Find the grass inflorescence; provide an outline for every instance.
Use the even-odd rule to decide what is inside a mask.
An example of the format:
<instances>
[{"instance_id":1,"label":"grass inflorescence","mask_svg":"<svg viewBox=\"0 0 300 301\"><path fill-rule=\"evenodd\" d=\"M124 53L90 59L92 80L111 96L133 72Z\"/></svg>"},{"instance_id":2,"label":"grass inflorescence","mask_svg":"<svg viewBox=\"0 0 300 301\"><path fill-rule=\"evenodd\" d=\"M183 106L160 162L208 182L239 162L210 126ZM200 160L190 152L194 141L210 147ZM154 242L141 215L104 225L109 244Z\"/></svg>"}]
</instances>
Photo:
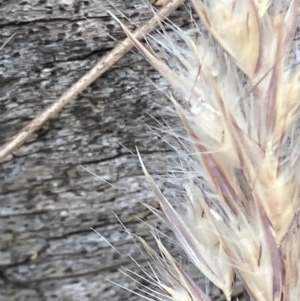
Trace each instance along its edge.
<instances>
[{"instance_id":1,"label":"grass inflorescence","mask_svg":"<svg viewBox=\"0 0 300 301\"><path fill-rule=\"evenodd\" d=\"M162 194L142 163L145 174L156 195L167 222L187 256L194 266L222 291L227 301L231 300L233 287L236 281L242 281L245 300L258 301L285 301L300 300L300 254L299 199L300 168L299 164L300 142L299 136L300 72L295 60L298 56L295 35L300 1L242 0L190 0L199 19L194 31L186 31L170 23L171 33L163 32L159 39L153 39L160 54L150 51L124 27L126 32L139 50L170 84L180 98L180 103L171 94L170 99L189 136L185 148L199 167L192 172L186 171L188 182L184 210L176 210L176 200L170 201ZM161 255L157 254L144 240L140 240L156 263L159 272L152 280L156 288L147 299L183 301L209 301L210 297L204 292L157 238ZM199 184L200 177L205 184Z\"/></svg>"}]
</instances>

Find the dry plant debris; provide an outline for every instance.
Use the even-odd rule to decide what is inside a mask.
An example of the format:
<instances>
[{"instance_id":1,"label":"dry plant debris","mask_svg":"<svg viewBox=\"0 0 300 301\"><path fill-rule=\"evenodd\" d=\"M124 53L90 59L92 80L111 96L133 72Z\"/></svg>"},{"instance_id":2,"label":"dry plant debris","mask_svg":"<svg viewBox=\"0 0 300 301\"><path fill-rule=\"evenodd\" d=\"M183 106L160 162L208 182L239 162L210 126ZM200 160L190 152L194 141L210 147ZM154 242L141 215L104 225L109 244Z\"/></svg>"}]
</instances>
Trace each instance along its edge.
<instances>
[{"instance_id":1,"label":"dry plant debris","mask_svg":"<svg viewBox=\"0 0 300 301\"><path fill-rule=\"evenodd\" d=\"M297 62L290 61L290 52L299 53L294 40L300 1L240 0L223 1L191 0L200 21L193 34L170 23L164 25L173 30L172 35L166 31L148 39L163 56L161 60L145 47L124 27L125 31L139 50L170 84L185 103L181 106L171 94L170 99L190 138L177 137L186 154L179 153L181 162L186 161L187 168L181 171L186 174L185 199L171 200L162 194L142 163L143 169L169 224L182 248L192 263L213 283L222 290L227 301L232 300L233 286L237 278L243 283L245 300L258 301L285 301L300 300L300 245L299 206L300 168L299 164L300 144L299 128L300 106L300 72ZM159 238L155 235L160 252L159 256L144 240L140 240L154 261L155 276L146 275L157 290L144 289L150 300L207 301L211 299L185 271L183 266L173 258Z\"/></svg>"}]
</instances>

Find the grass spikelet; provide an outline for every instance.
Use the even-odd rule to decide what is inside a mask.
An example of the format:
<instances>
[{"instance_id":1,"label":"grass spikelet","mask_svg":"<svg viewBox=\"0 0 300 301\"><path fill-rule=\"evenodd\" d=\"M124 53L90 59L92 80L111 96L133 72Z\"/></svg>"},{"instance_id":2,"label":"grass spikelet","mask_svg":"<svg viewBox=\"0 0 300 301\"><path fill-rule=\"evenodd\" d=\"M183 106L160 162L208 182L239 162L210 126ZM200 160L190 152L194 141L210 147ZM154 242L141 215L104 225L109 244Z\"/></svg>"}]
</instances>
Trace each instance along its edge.
<instances>
[{"instance_id":1,"label":"grass spikelet","mask_svg":"<svg viewBox=\"0 0 300 301\"><path fill-rule=\"evenodd\" d=\"M190 150L190 155L201 168L189 176L189 184L184 212L177 210L176 200L171 203L159 190L143 165L144 171L170 226L190 261L212 282L223 291L226 300L232 300L232 288L236 278L242 280L246 300L257 301L290 301L300 299L300 289L299 164L299 122L300 71L295 63L291 64L289 54L296 49L294 38L300 4L300 0L284 1L258 0L190 0L199 18L196 36L171 24L167 25L173 30L172 34L165 33L157 39L152 39L153 44L160 50L160 58L148 50L124 27L125 31L139 50L166 79L177 93L180 101L170 98L189 136L185 148ZM180 286L160 285L175 301L208 300L179 266L158 240L158 245L168 263L168 278L176 279ZM146 248L161 265L166 266L144 243ZM199 185L199 176L205 176L205 186Z\"/></svg>"}]
</instances>

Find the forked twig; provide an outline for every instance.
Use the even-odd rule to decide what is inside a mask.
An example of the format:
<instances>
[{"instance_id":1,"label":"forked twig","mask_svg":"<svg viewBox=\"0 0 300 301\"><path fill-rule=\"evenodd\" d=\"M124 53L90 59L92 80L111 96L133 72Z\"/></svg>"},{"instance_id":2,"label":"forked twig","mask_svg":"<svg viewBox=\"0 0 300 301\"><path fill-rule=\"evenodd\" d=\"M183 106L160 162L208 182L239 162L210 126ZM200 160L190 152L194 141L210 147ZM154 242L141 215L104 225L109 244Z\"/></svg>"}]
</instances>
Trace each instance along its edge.
<instances>
[{"instance_id":1,"label":"forked twig","mask_svg":"<svg viewBox=\"0 0 300 301\"><path fill-rule=\"evenodd\" d=\"M91 69L58 98L48 107L36 117L9 141L7 143L0 147L0 164L6 160L11 158L13 153L20 148L23 144L31 135L42 127L45 122L57 114L69 103L73 100L93 82L128 52L133 48L134 45L131 38L127 38L121 42L111 51L96 63L96 65ZM155 29L159 21L166 18L182 4L186 0L172 0L160 9L157 14L141 27L136 30L133 34L136 39L140 40L148 33Z\"/></svg>"}]
</instances>

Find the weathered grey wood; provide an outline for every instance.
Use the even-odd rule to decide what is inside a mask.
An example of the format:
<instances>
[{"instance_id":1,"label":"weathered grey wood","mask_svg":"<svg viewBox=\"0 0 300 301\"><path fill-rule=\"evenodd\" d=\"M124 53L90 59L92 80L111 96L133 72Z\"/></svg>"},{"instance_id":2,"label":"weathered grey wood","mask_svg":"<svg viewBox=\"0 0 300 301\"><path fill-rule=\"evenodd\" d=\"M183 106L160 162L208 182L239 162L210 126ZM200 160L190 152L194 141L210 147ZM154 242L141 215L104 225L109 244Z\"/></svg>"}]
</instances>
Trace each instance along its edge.
<instances>
[{"instance_id":1,"label":"weathered grey wood","mask_svg":"<svg viewBox=\"0 0 300 301\"><path fill-rule=\"evenodd\" d=\"M112 212L116 213L130 231L136 232L153 242L146 227L134 218L134 214L143 216L146 212L140 202L156 204L146 183L136 156L131 154L137 145L147 165L160 160L169 149L146 125L155 123L145 112L149 112L157 118L160 113L152 108L157 95L154 88L147 80L146 76L156 83L161 78L134 50L83 93L57 117L44 126L34 137L15 154L14 158L0 166L0 300L72 301L103 300L140 300L140 298L108 282L107 278L136 291L137 285L116 270L122 265L138 270L128 257L121 257L107 245L108 244L89 228L96 229L124 254L130 253L145 266L145 260L131 239L122 230ZM0 48L11 36L12 38L0 52L0 144L5 142L58 96L72 83L87 71L98 59L116 44L110 37L121 40L126 36L106 11L113 9L106 0L75 1L71 6L61 5L58 0L0 1ZM152 15L143 0L113 0L114 5L138 26ZM182 11L174 14L174 20L180 24L185 22L186 15ZM95 177L83 169L80 164L100 177ZM128 23L119 13L115 12L123 21Z\"/></svg>"},{"instance_id":2,"label":"weathered grey wood","mask_svg":"<svg viewBox=\"0 0 300 301\"><path fill-rule=\"evenodd\" d=\"M142 173L137 157L131 153L138 147L147 166L160 163L167 155L172 157L172 152L146 125L156 125L147 112L159 119L160 111L154 105L158 95L147 77L161 86L165 84L162 79L136 51L132 51L107 73L100 78L58 116L46 124L30 141L14 154L14 158L0 166L0 300L68 301L121 300L131 301L142 299L110 283L107 278L137 292L138 285L117 271L120 265L139 271L128 257L121 256L90 228L97 230L123 254L130 254L145 267L146 261L130 237L124 233L113 212L120 218L129 231L137 233L153 244L148 228L133 216L156 220L140 203L156 204ZM74 1L73 5L61 5L59 0L0 1L0 48L11 36L12 38L0 52L0 144L5 142L90 68L96 61L116 44L110 37L121 40L126 36L106 11L113 9L106 0ZM144 0L112 0L113 4L138 26L152 16ZM172 20L179 25L189 25L189 15L182 9L173 14ZM83 169L81 165L98 176L98 178ZM127 24L127 20L114 11ZM213 290L215 297L220 293ZM160 170L162 165L153 169Z\"/></svg>"}]
</instances>

